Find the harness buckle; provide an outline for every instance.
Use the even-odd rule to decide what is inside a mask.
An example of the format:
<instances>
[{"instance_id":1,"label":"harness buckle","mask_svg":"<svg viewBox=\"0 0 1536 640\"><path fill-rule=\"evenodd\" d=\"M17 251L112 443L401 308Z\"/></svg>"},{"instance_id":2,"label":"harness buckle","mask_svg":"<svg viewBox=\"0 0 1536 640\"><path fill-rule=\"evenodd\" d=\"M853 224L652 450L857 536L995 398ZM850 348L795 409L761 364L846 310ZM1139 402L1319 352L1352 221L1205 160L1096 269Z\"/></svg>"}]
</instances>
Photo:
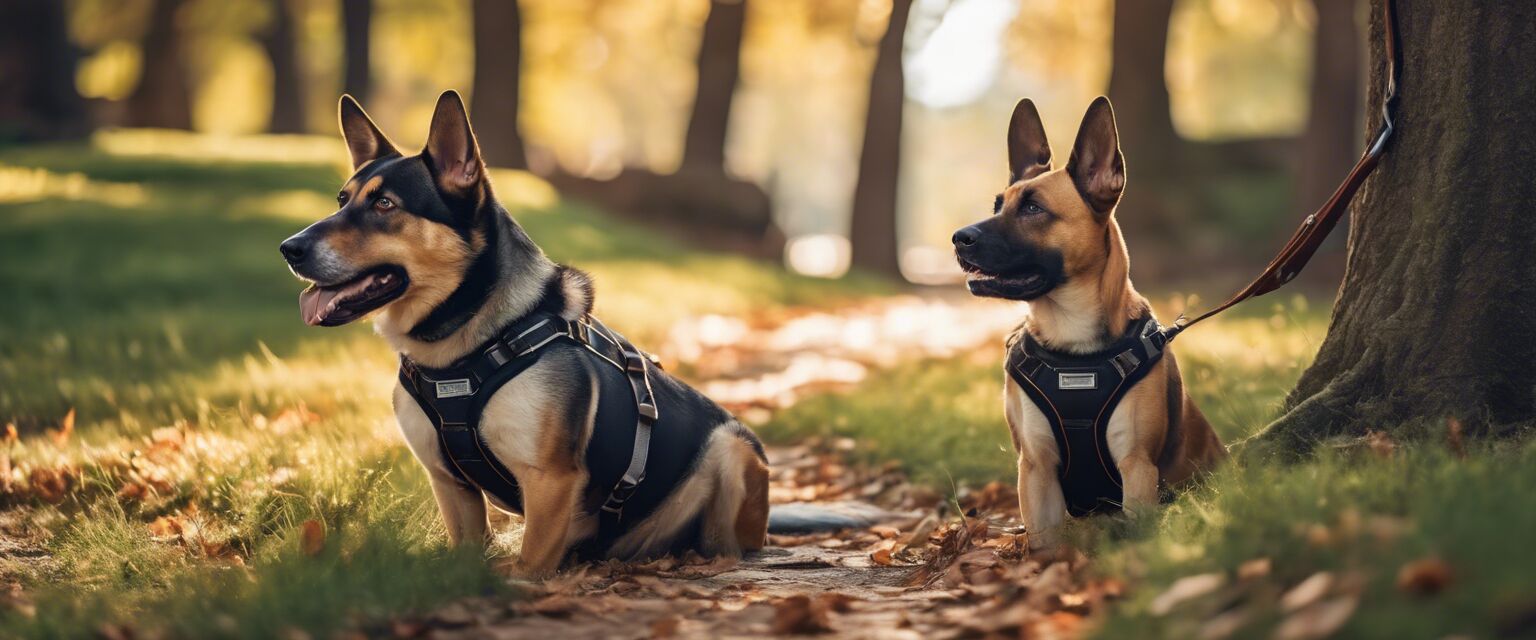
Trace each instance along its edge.
<instances>
[{"instance_id":1,"label":"harness buckle","mask_svg":"<svg viewBox=\"0 0 1536 640\"><path fill-rule=\"evenodd\" d=\"M1115 356L1110 360L1122 377L1127 377L1141 364L1141 360L1129 349Z\"/></svg>"},{"instance_id":2,"label":"harness buckle","mask_svg":"<svg viewBox=\"0 0 1536 640\"><path fill-rule=\"evenodd\" d=\"M601 508L602 511L613 514L617 517L622 517L623 506L634 494L645 477L643 473L632 481L627 476L618 481Z\"/></svg>"},{"instance_id":3,"label":"harness buckle","mask_svg":"<svg viewBox=\"0 0 1536 640\"><path fill-rule=\"evenodd\" d=\"M637 351L630 351L626 349L622 351L625 361L626 371L632 373L644 373L646 360L643 354Z\"/></svg>"},{"instance_id":4,"label":"harness buckle","mask_svg":"<svg viewBox=\"0 0 1536 640\"><path fill-rule=\"evenodd\" d=\"M578 342L585 346L591 346L591 341L589 333L590 327L578 319L568 321L567 334Z\"/></svg>"}]
</instances>

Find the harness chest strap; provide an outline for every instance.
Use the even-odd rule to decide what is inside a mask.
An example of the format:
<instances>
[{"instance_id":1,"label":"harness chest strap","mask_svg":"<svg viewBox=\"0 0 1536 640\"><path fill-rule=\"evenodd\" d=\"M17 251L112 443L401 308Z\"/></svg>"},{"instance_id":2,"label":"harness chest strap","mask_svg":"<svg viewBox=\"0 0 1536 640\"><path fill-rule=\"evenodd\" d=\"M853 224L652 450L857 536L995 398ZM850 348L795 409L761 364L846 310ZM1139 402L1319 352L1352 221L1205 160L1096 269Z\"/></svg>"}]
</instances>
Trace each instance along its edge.
<instances>
[{"instance_id":1,"label":"harness chest strap","mask_svg":"<svg viewBox=\"0 0 1536 640\"><path fill-rule=\"evenodd\" d=\"M602 525L610 529L621 521L624 505L644 480L653 427L659 415L649 378L650 360L630 343L591 316L568 322L552 314L535 314L516 323L476 350L473 355L448 368L427 370L402 357L399 377L403 386L422 409L437 430L440 449L451 471L464 486L492 495L514 510L522 511L521 492L515 478L488 449L479 422L486 404L499 388L536 362L543 348L562 338L576 343L623 372L636 403L637 417L634 441L627 468L601 505Z\"/></svg>"},{"instance_id":2,"label":"harness chest strap","mask_svg":"<svg viewBox=\"0 0 1536 640\"><path fill-rule=\"evenodd\" d=\"M1117 508L1123 497L1121 478L1108 445L1107 432L1109 420L1122 397L1149 372L1162 355L1168 341L1165 329L1150 316L1131 323L1126 335L1106 349L1095 354L1079 355L1055 352L1045 348L1026 333L1009 345L1007 371L1050 423L1059 456L1057 472L1069 512L1076 516L1108 508Z\"/></svg>"}]
</instances>

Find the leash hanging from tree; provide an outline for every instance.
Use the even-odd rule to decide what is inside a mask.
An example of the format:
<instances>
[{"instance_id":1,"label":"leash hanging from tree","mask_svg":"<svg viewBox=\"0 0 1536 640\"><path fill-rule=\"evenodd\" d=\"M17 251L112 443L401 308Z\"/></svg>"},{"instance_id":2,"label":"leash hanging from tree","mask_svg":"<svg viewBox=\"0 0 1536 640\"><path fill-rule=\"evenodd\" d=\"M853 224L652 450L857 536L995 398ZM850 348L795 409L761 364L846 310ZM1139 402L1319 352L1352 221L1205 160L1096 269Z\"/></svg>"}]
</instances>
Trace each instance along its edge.
<instances>
[{"instance_id":1,"label":"leash hanging from tree","mask_svg":"<svg viewBox=\"0 0 1536 640\"><path fill-rule=\"evenodd\" d=\"M1290 281L1301 271L1321 244L1333 230L1359 188L1377 165L1395 129L1393 116L1398 96L1399 52L1394 0L1383 0L1383 21L1388 70L1382 101L1382 121L1380 129L1373 141L1340 185L1320 209L1306 218L1288 242L1257 278L1223 304L1188 321L1183 315L1164 331L1169 341L1189 327L1248 299L1274 291Z\"/></svg>"}]
</instances>

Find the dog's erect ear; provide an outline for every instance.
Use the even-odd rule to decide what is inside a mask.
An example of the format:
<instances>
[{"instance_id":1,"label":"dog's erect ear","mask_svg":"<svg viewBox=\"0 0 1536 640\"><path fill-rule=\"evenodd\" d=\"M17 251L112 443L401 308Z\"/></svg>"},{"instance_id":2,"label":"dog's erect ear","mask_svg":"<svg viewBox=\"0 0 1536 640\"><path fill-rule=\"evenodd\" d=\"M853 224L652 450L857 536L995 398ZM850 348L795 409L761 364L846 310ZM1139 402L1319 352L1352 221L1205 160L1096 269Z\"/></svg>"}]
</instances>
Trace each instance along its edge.
<instances>
[{"instance_id":1,"label":"dog's erect ear","mask_svg":"<svg viewBox=\"0 0 1536 640\"><path fill-rule=\"evenodd\" d=\"M1051 153L1040 116L1033 102L1025 97L1017 103L1010 121L1008 136L1009 179L1010 183L1033 177L1050 170Z\"/></svg>"},{"instance_id":2,"label":"dog's erect ear","mask_svg":"<svg viewBox=\"0 0 1536 640\"><path fill-rule=\"evenodd\" d=\"M350 152L354 171L366 163L387 156L399 153L394 146L372 121L355 99L348 95L343 95L340 100L339 108L340 128Z\"/></svg>"},{"instance_id":3,"label":"dog's erect ear","mask_svg":"<svg viewBox=\"0 0 1536 640\"><path fill-rule=\"evenodd\" d=\"M1118 142L1118 135L1113 110L1108 99L1100 95L1089 107L1080 126L1066 169L1084 200L1100 215L1108 214L1118 203L1125 186L1125 171L1123 158Z\"/></svg>"},{"instance_id":4,"label":"dog's erect ear","mask_svg":"<svg viewBox=\"0 0 1536 640\"><path fill-rule=\"evenodd\" d=\"M438 100L431 124L425 152L430 159L436 178L442 186L451 191L464 191L480 182L483 167L480 152L464 105L458 93L451 90L442 94Z\"/></svg>"}]
</instances>

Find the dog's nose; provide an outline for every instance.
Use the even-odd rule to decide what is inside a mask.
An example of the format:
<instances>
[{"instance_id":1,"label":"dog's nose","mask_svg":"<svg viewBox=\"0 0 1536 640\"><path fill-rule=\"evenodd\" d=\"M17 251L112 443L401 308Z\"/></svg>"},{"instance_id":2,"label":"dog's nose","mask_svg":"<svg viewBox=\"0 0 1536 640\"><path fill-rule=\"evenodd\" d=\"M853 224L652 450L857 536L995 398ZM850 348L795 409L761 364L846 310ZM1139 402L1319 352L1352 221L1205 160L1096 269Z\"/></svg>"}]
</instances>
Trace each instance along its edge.
<instances>
[{"instance_id":1,"label":"dog's nose","mask_svg":"<svg viewBox=\"0 0 1536 640\"><path fill-rule=\"evenodd\" d=\"M297 265L304 260L308 252L310 243L306 240L298 236L294 236L281 243L280 250L286 261L291 265Z\"/></svg>"},{"instance_id":2,"label":"dog's nose","mask_svg":"<svg viewBox=\"0 0 1536 640\"><path fill-rule=\"evenodd\" d=\"M977 239L977 231L972 227L969 226L956 231L952 237L953 244L958 247L965 246L971 246L975 244Z\"/></svg>"}]
</instances>

